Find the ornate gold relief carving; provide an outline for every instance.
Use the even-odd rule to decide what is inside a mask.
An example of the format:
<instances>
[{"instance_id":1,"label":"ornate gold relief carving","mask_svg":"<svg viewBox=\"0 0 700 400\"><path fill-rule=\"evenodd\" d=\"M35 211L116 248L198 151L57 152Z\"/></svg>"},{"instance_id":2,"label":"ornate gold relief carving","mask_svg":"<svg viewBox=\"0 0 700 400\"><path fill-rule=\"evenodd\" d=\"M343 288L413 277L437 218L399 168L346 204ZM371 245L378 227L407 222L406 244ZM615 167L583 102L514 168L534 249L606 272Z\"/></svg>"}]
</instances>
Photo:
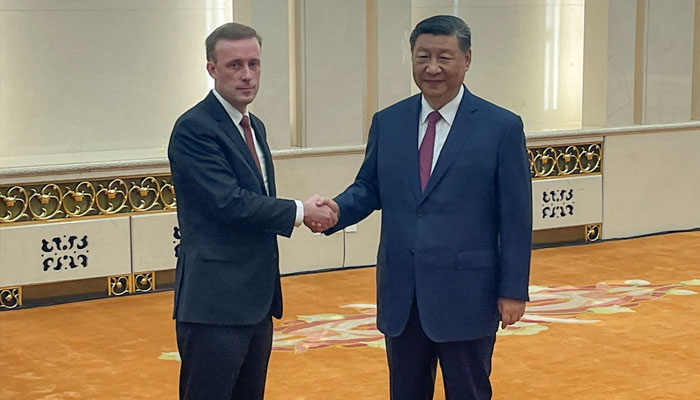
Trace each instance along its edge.
<instances>
[{"instance_id":1,"label":"ornate gold relief carving","mask_svg":"<svg viewBox=\"0 0 700 400\"><path fill-rule=\"evenodd\" d=\"M129 197L128 195L129 202L135 211L148 211L152 209L157 205L157 201L160 195L160 186L155 178L151 177L146 177L138 185L132 181L132 187L129 191Z\"/></svg>"},{"instance_id":2,"label":"ornate gold relief carving","mask_svg":"<svg viewBox=\"0 0 700 400\"><path fill-rule=\"evenodd\" d=\"M173 184L163 178L162 182L163 184L160 190L160 196L163 204L166 209L175 209L177 205L176 202L176 198L175 189Z\"/></svg>"},{"instance_id":3,"label":"ornate gold relief carving","mask_svg":"<svg viewBox=\"0 0 700 400\"><path fill-rule=\"evenodd\" d=\"M61 210L62 194L60 188L55 184L47 184L42 187L40 191L31 188L32 193L29 198L29 209L35 219L42 220L50 219L58 215L64 215Z\"/></svg>"},{"instance_id":4,"label":"ornate gold relief carving","mask_svg":"<svg viewBox=\"0 0 700 400\"><path fill-rule=\"evenodd\" d=\"M132 275L123 275L121 276L116 276L108 277L108 290L109 296L119 296L133 292L132 282Z\"/></svg>"},{"instance_id":5,"label":"ornate gold relief carving","mask_svg":"<svg viewBox=\"0 0 700 400\"><path fill-rule=\"evenodd\" d=\"M170 176L146 176L148 177L120 178L108 180L84 181L22 185L16 185L8 187L0 187L0 223L53 220L67 218L77 218L98 215L112 215L120 213L141 212L176 209L176 195Z\"/></svg>"},{"instance_id":6,"label":"ornate gold relief carving","mask_svg":"<svg viewBox=\"0 0 700 400\"><path fill-rule=\"evenodd\" d=\"M134 292L149 292L155 290L155 272L146 272L142 273L134 274Z\"/></svg>"},{"instance_id":7,"label":"ornate gold relief carving","mask_svg":"<svg viewBox=\"0 0 700 400\"><path fill-rule=\"evenodd\" d=\"M549 178L576 175L595 174L601 172L602 154L602 143L593 143L589 144L579 144L558 146L542 147L533 147L527 149L531 171L532 178Z\"/></svg>"},{"instance_id":8,"label":"ornate gold relief carving","mask_svg":"<svg viewBox=\"0 0 700 400\"><path fill-rule=\"evenodd\" d=\"M601 237L602 231L602 224L591 224L585 226L585 241L590 242L598 241Z\"/></svg>"},{"instance_id":9,"label":"ornate gold relief carving","mask_svg":"<svg viewBox=\"0 0 700 400\"><path fill-rule=\"evenodd\" d=\"M79 217L84 216L90 212L95 210L94 206L96 195L94 187L90 182L83 181L77 184L64 186L66 191L63 197L63 207L66 213L71 217Z\"/></svg>"},{"instance_id":10,"label":"ornate gold relief carving","mask_svg":"<svg viewBox=\"0 0 700 400\"><path fill-rule=\"evenodd\" d=\"M4 308L9 309L17 308L22 305L22 287L11 287L9 288L4 288L0 289L0 309Z\"/></svg>"},{"instance_id":11,"label":"ornate gold relief carving","mask_svg":"<svg viewBox=\"0 0 700 400\"><path fill-rule=\"evenodd\" d=\"M128 188L123 179L114 179L106 186L101 184L97 187L101 188L97 193L96 205L102 214L115 214L125 209L128 198L127 194Z\"/></svg>"},{"instance_id":12,"label":"ornate gold relief carving","mask_svg":"<svg viewBox=\"0 0 700 400\"><path fill-rule=\"evenodd\" d=\"M18 186L14 186L6 189L0 188L0 222L15 222L21 219L28 219L31 217L26 213L28 206L28 197L24 188Z\"/></svg>"}]
</instances>

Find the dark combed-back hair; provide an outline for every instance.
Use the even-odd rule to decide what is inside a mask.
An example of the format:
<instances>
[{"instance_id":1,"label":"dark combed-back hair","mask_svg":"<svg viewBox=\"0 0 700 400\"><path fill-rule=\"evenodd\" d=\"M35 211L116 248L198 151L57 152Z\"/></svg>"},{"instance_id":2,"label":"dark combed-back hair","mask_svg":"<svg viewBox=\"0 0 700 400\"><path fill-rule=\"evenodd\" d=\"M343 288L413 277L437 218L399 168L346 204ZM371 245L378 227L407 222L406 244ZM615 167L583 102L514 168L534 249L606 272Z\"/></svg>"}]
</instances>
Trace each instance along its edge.
<instances>
[{"instance_id":1,"label":"dark combed-back hair","mask_svg":"<svg viewBox=\"0 0 700 400\"><path fill-rule=\"evenodd\" d=\"M448 15L437 15L423 20L416 25L410 36L409 42L411 51L413 51L418 36L422 34L443 35L451 36L456 35L460 49L465 52L471 48L471 31L467 24L459 17Z\"/></svg>"},{"instance_id":2,"label":"dark combed-back hair","mask_svg":"<svg viewBox=\"0 0 700 400\"><path fill-rule=\"evenodd\" d=\"M210 61L216 62L215 47L217 43L220 39L225 39L236 40L252 38L256 38L261 47L262 45L262 40L254 28L239 23L231 22L220 26L213 31L205 40L206 52L207 60Z\"/></svg>"}]
</instances>

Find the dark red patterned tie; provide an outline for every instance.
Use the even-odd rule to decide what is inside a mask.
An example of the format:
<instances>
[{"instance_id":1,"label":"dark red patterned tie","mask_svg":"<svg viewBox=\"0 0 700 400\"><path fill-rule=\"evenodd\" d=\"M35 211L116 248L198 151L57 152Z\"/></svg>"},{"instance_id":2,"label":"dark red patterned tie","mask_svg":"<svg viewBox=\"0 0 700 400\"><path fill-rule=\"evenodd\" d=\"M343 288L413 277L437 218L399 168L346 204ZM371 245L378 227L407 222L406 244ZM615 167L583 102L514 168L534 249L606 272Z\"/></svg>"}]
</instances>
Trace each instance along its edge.
<instances>
[{"instance_id":1,"label":"dark red patterned tie","mask_svg":"<svg viewBox=\"0 0 700 400\"><path fill-rule=\"evenodd\" d=\"M420 176L421 190L424 191L430 176L431 172L435 139L435 129L436 123L442 118L438 111L432 111L428 116L428 125L422 142L419 148L419 172Z\"/></svg>"},{"instance_id":2,"label":"dark red patterned tie","mask_svg":"<svg viewBox=\"0 0 700 400\"><path fill-rule=\"evenodd\" d=\"M240 124L244 129L245 140L252 157L253 158L258 169L262 176L262 171L260 163L255 146L248 116L247 115L243 115L242 119Z\"/></svg>"}]
</instances>

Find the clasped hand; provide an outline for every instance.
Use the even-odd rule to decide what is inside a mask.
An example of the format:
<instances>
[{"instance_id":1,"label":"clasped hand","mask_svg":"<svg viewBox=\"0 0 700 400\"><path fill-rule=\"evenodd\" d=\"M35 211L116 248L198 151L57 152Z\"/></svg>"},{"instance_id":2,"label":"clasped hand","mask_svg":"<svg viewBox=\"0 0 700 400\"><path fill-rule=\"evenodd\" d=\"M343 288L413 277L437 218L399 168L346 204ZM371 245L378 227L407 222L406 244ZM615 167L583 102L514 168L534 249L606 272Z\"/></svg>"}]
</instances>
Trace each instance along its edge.
<instances>
[{"instance_id":1,"label":"clasped hand","mask_svg":"<svg viewBox=\"0 0 700 400\"><path fill-rule=\"evenodd\" d=\"M315 194L303 202L304 210L304 217L303 222L310 230L317 233L322 232L336 225L338 221L339 208L337 204L331 199L323 197L318 194Z\"/></svg>"}]
</instances>

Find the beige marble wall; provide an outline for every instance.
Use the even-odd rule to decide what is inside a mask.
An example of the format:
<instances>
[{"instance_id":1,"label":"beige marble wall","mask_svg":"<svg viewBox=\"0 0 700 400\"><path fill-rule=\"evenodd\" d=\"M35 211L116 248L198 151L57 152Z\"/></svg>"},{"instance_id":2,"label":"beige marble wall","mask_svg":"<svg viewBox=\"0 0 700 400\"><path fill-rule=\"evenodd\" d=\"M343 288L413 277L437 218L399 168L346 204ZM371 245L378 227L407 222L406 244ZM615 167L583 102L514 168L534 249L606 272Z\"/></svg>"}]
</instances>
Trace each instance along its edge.
<instances>
[{"instance_id":1,"label":"beige marble wall","mask_svg":"<svg viewBox=\"0 0 700 400\"><path fill-rule=\"evenodd\" d=\"M411 0L405 0L383 1L379 0L378 5L378 34L376 40L378 44L378 51L377 108L381 109L411 95L412 78L411 73L411 55L409 45L409 37L412 29L411 10Z\"/></svg>"},{"instance_id":2,"label":"beige marble wall","mask_svg":"<svg viewBox=\"0 0 700 400\"><path fill-rule=\"evenodd\" d=\"M277 159L275 162L278 196L288 198L305 199L313 193L317 193L327 196L335 196L352 183L364 157L364 153L355 151L347 154L324 155ZM343 233L337 233L329 237L314 234L304 227L295 229L291 239L280 238L280 266L282 273L287 273L341 267L343 260ZM345 266L372 265L376 264L376 255L379 239L380 213L376 212L357 225L357 231L345 235L346 255Z\"/></svg>"},{"instance_id":3,"label":"beige marble wall","mask_svg":"<svg viewBox=\"0 0 700 400\"><path fill-rule=\"evenodd\" d=\"M584 44L582 125L590 127L628 126L634 124L635 80L635 61L637 0L605 0L585 2Z\"/></svg>"},{"instance_id":4,"label":"beige marble wall","mask_svg":"<svg viewBox=\"0 0 700 400\"><path fill-rule=\"evenodd\" d=\"M700 208L697 203L700 198L700 160L697 156L697 150L700 146L700 129L662 130L637 134L610 136L605 138L604 148L603 211L603 237L607 239L627 237L644 234L675 230L692 229L700 226Z\"/></svg>"},{"instance_id":5,"label":"beige marble wall","mask_svg":"<svg viewBox=\"0 0 700 400\"><path fill-rule=\"evenodd\" d=\"M645 18L643 66L644 81L643 85L642 124L652 124L689 121L691 117L693 58L694 14L695 0L645 0Z\"/></svg>"},{"instance_id":6,"label":"beige marble wall","mask_svg":"<svg viewBox=\"0 0 700 400\"><path fill-rule=\"evenodd\" d=\"M305 122L306 147L357 144L363 142L365 127L364 119L366 57L365 50L365 21L366 17L365 2L361 1L329 0L304 0L304 79L302 88L305 92L305 102L302 106Z\"/></svg>"},{"instance_id":7,"label":"beige marble wall","mask_svg":"<svg viewBox=\"0 0 700 400\"><path fill-rule=\"evenodd\" d=\"M692 119L696 120L700 120L700 0L695 0L695 10L694 27L695 31L694 38L693 65L694 65L693 70L692 109Z\"/></svg>"},{"instance_id":8,"label":"beige marble wall","mask_svg":"<svg viewBox=\"0 0 700 400\"><path fill-rule=\"evenodd\" d=\"M203 39L212 28L231 17L231 1L215 0L140 0L110 1L64 0L2 0L0 4L0 144L0 157L46 154L64 154L64 162L69 162L72 153L122 149L161 149L162 156L175 118L206 95L207 85Z\"/></svg>"},{"instance_id":9,"label":"beige marble wall","mask_svg":"<svg viewBox=\"0 0 700 400\"><path fill-rule=\"evenodd\" d=\"M273 149L282 149L290 147L291 138L290 100L290 44L289 40L290 22L290 9L288 0L268 0L252 2L251 10L252 14L250 23L259 33L263 39L261 86L255 101L251 108L265 123L267 129L269 146ZM237 22L239 17L234 17Z\"/></svg>"}]
</instances>

